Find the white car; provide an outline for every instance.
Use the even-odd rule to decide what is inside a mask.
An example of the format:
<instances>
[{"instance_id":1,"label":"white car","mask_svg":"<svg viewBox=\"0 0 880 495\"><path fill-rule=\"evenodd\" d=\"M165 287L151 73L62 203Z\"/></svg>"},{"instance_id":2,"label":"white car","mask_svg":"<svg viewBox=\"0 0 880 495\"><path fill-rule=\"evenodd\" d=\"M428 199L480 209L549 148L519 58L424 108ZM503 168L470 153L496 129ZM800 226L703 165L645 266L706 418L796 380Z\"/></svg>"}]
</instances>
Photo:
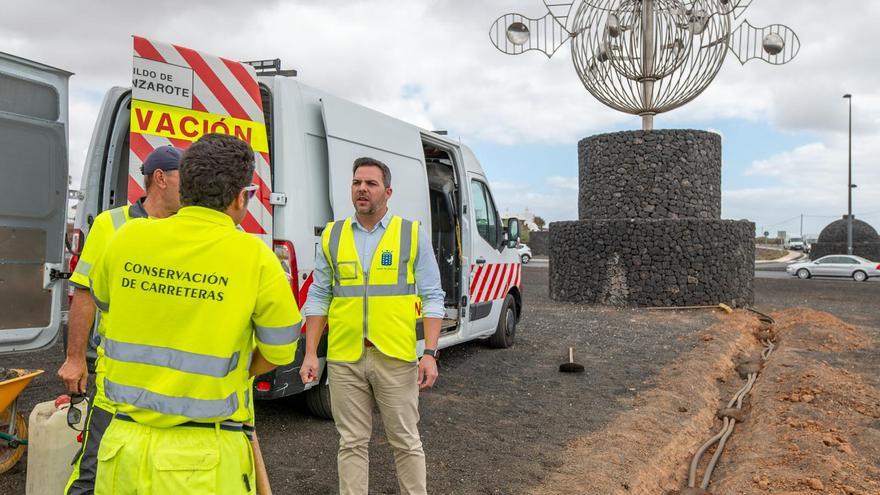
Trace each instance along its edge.
<instances>
[{"instance_id":1,"label":"white car","mask_svg":"<svg viewBox=\"0 0 880 495\"><path fill-rule=\"evenodd\" d=\"M805 249L805 243L802 238L797 237L793 237L786 242L784 247L789 250L793 250L804 251Z\"/></svg>"},{"instance_id":2,"label":"white car","mask_svg":"<svg viewBox=\"0 0 880 495\"><path fill-rule=\"evenodd\" d=\"M532 256L531 249L527 245L523 244L518 244L517 248L522 264L528 264Z\"/></svg>"},{"instance_id":3,"label":"white car","mask_svg":"<svg viewBox=\"0 0 880 495\"><path fill-rule=\"evenodd\" d=\"M816 276L841 277L850 277L857 281L861 282L873 277L880 277L880 264L857 256L849 255L828 255L813 261L794 263L786 267L786 272L801 279L806 279Z\"/></svg>"}]
</instances>

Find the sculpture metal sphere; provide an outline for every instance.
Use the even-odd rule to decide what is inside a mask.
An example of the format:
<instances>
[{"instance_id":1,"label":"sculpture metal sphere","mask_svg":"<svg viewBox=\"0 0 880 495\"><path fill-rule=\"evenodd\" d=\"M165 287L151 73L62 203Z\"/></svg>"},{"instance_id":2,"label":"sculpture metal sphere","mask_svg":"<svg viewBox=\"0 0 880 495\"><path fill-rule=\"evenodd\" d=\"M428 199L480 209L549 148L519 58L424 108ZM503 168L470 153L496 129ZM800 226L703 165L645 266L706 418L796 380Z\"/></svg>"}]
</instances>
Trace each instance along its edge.
<instances>
[{"instance_id":1,"label":"sculpture metal sphere","mask_svg":"<svg viewBox=\"0 0 880 495\"><path fill-rule=\"evenodd\" d=\"M527 26L520 22L514 22L507 27L506 34L508 40L515 45L519 46L528 42L530 34Z\"/></svg>"},{"instance_id":2,"label":"sculpture metal sphere","mask_svg":"<svg viewBox=\"0 0 880 495\"><path fill-rule=\"evenodd\" d=\"M775 33L769 33L764 36L763 41L763 47L764 51L771 55L776 55L780 53L784 50L785 44L784 40L779 34Z\"/></svg>"}]
</instances>

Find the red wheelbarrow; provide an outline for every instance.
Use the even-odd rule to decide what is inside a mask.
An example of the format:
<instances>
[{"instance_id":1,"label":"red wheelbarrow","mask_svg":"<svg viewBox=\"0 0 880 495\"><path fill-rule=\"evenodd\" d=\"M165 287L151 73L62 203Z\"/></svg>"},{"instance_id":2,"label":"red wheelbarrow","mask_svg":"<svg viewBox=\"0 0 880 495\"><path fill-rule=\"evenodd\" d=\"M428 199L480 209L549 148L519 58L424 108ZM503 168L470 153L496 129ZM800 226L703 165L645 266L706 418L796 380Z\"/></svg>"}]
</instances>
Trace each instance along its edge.
<instances>
[{"instance_id":1,"label":"red wheelbarrow","mask_svg":"<svg viewBox=\"0 0 880 495\"><path fill-rule=\"evenodd\" d=\"M4 473L13 467L21 459L27 445L27 421L21 413L16 411L17 400L22 391L26 388L35 377L43 373L43 370L8 369L0 371L0 378L9 377L0 381L0 473Z\"/></svg>"}]
</instances>

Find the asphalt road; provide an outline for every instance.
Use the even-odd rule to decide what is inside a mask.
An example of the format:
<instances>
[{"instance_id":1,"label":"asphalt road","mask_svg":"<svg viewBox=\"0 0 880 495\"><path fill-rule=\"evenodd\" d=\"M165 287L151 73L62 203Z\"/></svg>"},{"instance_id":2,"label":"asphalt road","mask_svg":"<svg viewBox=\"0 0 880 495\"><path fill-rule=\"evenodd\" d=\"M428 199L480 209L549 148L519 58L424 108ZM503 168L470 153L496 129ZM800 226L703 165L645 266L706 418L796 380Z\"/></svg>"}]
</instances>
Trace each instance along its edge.
<instances>
[{"instance_id":1,"label":"asphalt road","mask_svg":"<svg viewBox=\"0 0 880 495\"><path fill-rule=\"evenodd\" d=\"M533 261L523 269L525 311L518 327L517 344L509 349L490 349L478 341L442 351L440 363L440 380L435 388L420 398L421 430L427 458L429 487L434 494L522 494L541 484L545 476L561 465L566 447L576 438L601 429L623 411L631 409L636 392L649 388L652 378L682 352L701 344L697 332L718 320L712 313L669 311L664 313L558 303L547 298L547 267ZM332 422L316 419L308 415L300 396L257 404L258 429L274 492L288 494L331 494L336 492L336 433ZM831 312L854 323L880 328L876 303L880 298L880 284L813 280L759 278L755 280L756 309L769 311L801 305ZM0 366L47 369L22 395L21 406L27 412L38 402L51 399L64 391L54 374L63 359L60 344L45 351L0 359ZM370 454L370 494L397 494L392 455L377 414ZM26 459L0 478L0 494L24 494ZM569 345L575 348L575 360L588 366L586 374L562 375L556 369L566 359ZM864 364L880 374L875 355L865 352Z\"/></svg>"},{"instance_id":2,"label":"asphalt road","mask_svg":"<svg viewBox=\"0 0 880 495\"><path fill-rule=\"evenodd\" d=\"M791 263L802 261L801 259L789 262L775 263L776 262L756 264L755 273L755 278L787 279L791 279L803 283L812 283L817 280L822 280L838 282L848 282L857 283L850 278L838 277L817 277L807 280L800 280L793 276L785 272L786 266ZM539 258L534 258L525 266L536 268L545 268L549 267L549 259L544 257ZM876 283L880 282L880 278L871 278L867 282Z\"/></svg>"}]
</instances>

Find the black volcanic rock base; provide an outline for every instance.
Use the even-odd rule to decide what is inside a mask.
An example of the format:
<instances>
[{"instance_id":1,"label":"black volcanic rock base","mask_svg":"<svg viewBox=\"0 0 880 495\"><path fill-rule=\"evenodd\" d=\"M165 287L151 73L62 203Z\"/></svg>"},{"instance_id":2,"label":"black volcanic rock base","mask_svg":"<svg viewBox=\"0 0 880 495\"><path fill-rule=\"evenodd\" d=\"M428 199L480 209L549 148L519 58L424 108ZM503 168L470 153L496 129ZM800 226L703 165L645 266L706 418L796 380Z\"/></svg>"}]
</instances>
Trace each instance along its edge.
<instances>
[{"instance_id":1,"label":"black volcanic rock base","mask_svg":"<svg viewBox=\"0 0 880 495\"><path fill-rule=\"evenodd\" d=\"M658 220L617 219L613 220L586 220L551 223L550 244L549 289L551 298L560 301L605 304L617 306L670 306L726 304L736 307L751 305L754 301L753 287L754 261L754 223L747 221L691 219L664 219Z\"/></svg>"},{"instance_id":2,"label":"black volcanic rock base","mask_svg":"<svg viewBox=\"0 0 880 495\"><path fill-rule=\"evenodd\" d=\"M695 130L672 130L664 130L619 132L597 135L583 139L578 143L579 159L579 219L627 218L695 218L718 219L721 214L721 136L715 133Z\"/></svg>"},{"instance_id":3,"label":"black volcanic rock base","mask_svg":"<svg viewBox=\"0 0 880 495\"><path fill-rule=\"evenodd\" d=\"M747 221L721 220L721 140L719 134L694 130L659 130L618 132L593 136L579 141L580 186L579 221L555 222L550 225L550 247L549 286L551 298L560 301L628 306L674 306L727 304L735 307L753 304L754 251L754 223Z\"/></svg>"},{"instance_id":4,"label":"black volcanic rock base","mask_svg":"<svg viewBox=\"0 0 880 495\"><path fill-rule=\"evenodd\" d=\"M535 232L530 232L528 244L532 252L533 256L549 256L549 241L550 237L548 231L537 231Z\"/></svg>"}]
</instances>

